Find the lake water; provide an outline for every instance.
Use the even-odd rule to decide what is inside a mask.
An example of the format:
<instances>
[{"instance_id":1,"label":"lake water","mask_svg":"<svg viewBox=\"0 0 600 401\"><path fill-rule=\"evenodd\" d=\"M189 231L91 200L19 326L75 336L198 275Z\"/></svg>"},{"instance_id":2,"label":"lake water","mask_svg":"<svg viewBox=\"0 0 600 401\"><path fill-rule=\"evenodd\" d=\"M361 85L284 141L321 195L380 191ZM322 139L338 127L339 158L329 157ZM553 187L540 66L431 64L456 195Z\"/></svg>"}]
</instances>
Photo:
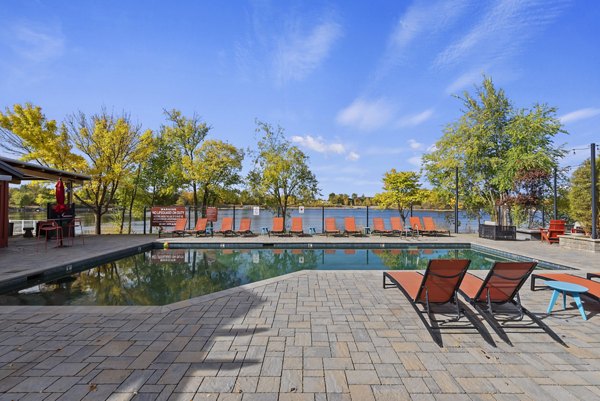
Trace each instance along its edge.
<instances>
[{"instance_id":1,"label":"lake water","mask_svg":"<svg viewBox=\"0 0 600 401\"><path fill-rule=\"evenodd\" d=\"M358 227L371 226L373 217L383 217L387 228L389 228L389 218L399 215L397 210L383 209L372 207L367 208L363 207L347 208L341 208L329 207L324 209L320 208L305 208L303 214L299 213L299 209L296 207L289 210L289 217L303 217L304 230L308 232L308 227L314 227L317 232L321 232L323 225L322 221L323 217L335 217L338 228L343 230L344 224L343 217L355 217ZM271 228L274 214L268 210L262 208L258 216L253 215L253 210L251 206L241 208L227 208L219 209L219 221L223 217L233 217L235 212L236 228L241 218L247 217L252 219L252 231L259 233L261 227ZM23 226L33 226L32 221L44 220L46 216L44 212L9 213L9 220L14 221L14 235L21 235ZM421 217L426 216L432 216L437 226L443 228L447 228L454 232L454 211L436 211L414 210L413 215ZM479 220L468 217L466 213L459 211L459 233L470 233L477 232ZM78 212L78 217L82 218L85 232L90 234L94 232L94 214L87 212ZM117 233L119 228L115 223L112 215L104 215L102 225L102 233ZM144 220L134 219L132 226L133 233L144 233ZM191 229L195 223L194 213L188 209L188 222ZM150 232L150 214L148 211L146 219L146 232ZM483 217L481 221L488 219L490 217ZM288 229L291 222L287 221ZM220 221L215 226L220 227Z\"/></svg>"}]
</instances>

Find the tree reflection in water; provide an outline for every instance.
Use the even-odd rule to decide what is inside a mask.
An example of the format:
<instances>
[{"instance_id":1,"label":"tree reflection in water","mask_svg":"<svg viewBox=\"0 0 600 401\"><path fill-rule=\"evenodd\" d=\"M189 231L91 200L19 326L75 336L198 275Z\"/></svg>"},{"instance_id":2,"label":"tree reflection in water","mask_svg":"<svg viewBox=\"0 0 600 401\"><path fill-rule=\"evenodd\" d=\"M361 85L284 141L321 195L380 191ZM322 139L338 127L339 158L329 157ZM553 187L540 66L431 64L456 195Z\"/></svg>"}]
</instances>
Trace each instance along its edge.
<instances>
[{"instance_id":1,"label":"tree reflection in water","mask_svg":"<svg viewBox=\"0 0 600 401\"><path fill-rule=\"evenodd\" d=\"M494 261L501 258L466 250L430 249L412 250L389 249L355 250L313 249L176 249L172 250L154 250L107 263L83 272L15 293L0 296L0 305L28 304L33 305L164 305L238 286L302 270L325 269L379 269L406 270L425 269L430 259L449 258L464 258L472 260L472 268L488 269Z\"/></svg>"}]
</instances>

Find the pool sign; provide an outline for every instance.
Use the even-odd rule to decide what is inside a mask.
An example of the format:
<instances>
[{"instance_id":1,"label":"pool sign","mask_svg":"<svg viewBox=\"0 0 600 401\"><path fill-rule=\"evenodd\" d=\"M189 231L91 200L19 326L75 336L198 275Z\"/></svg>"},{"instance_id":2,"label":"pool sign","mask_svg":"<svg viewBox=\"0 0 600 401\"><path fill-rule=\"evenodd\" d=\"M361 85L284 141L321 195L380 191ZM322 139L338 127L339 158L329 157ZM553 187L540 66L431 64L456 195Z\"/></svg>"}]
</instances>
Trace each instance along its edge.
<instances>
[{"instance_id":1,"label":"pool sign","mask_svg":"<svg viewBox=\"0 0 600 401\"><path fill-rule=\"evenodd\" d=\"M254 207L253 208L253 214L254 216L258 216L260 213L260 207L256 206Z\"/></svg>"},{"instance_id":2,"label":"pool sign","mask_svg":"<svg viewBox=\"0 0 600 401\"><path fill-rule=\"evenodd\" d=\"M298 210L299 214L303 214L304 212L304 206L299 206Z\"/></svg>"},{"instance_id":3,"label":"pool sign","mask_svg":"<svg viewBox=\"0 0 600 401\"><path fill-rule=\"evenodd\" d=\"M151 225L156 227L157 226L175 226L177 220L181 218L185 218L186 210L184 206L170 206L166 207L151 207Z\"/></svg>"},{"instance_id":4,"label":"pool sign","mask_svg":"<svg viewBox=\"0 0 600 401\"><path fill-rule=\"evenodd\" d=\"M218 209L215 207L207 207L206 210L206 215L207 221L214 222L216 222L218 219Z\"/></svg>"}]
</instances>

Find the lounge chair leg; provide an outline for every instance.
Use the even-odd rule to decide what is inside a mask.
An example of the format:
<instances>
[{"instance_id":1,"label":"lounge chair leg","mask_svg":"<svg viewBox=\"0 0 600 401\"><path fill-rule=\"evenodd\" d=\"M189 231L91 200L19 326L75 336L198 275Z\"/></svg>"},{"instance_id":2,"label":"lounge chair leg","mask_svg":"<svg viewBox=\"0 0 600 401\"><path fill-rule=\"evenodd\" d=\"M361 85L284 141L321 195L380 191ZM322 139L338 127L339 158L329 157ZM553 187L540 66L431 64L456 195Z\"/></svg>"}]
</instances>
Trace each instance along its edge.
<instances>
[{"instance_id":1,"label":"lounge chair leg","mask_svg":"<svg viewBox=\"0 0 600 401\"><path fill-rule=\"evenodd\" d=\"M501 339L511 346L513 346L505 331L500 327L498 322L493 318L493 315L489 315L487 311L483 309L480 305L475 302L471 302L472 307L473 306L492 328Z\"/></svg>"},{"instance_id":2,"label":"lounge chair leg","mask_svg":"<svg viewBox=\"0 0 600 401\"><path fill-rule=\"evenodd\" d=\"M490 289L488 286L487 291L486 299L487 298L488 313L493 316L493 312L491 300L490 295Z\"/></svg>"},{"instance_id":3,"label":"lounge chair leg","mask_svg":"<svg viewBox=\"0 0 600 401\"><path fill-rule=\"evenodd\" d=\"M456 306L457 312L457 321L460 320L461 314L461 309L458 302L458 295L456 291L454 293L454 301Z\"/></svg>"},{"instance_id":4,"label":"lounge chair leg","mask_svg":"<svg viewBox=\"0 0 600 401\"><path fill-rule=\"evenodd\" d=\"M518 321L522 320L524 316L523 312L523 308L521 304L520 297L519 293L517 291L516 298L516 304L519 311L519 316Z\"/></svg>"}]
</instances>

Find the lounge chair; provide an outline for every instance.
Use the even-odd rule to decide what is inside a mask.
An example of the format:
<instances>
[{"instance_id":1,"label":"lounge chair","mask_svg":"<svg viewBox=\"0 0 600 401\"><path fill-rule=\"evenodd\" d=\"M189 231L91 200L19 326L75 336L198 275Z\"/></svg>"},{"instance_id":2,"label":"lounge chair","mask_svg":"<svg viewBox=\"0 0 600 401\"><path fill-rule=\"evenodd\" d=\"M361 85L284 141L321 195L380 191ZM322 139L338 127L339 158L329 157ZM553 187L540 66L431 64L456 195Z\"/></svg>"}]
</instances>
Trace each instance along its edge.
<instances>
[{"instance_id":1,"label":"lounge chair","mask_svg":"<svg viewBox=\"0 0 600 401\"><path fill-rule=\"evenodd\" d=\"M440 229L437 228L434 221L432 217L428 216L424 216L423 219L424 227L425 231L434 235L447 233L449 237L450 235L450 230Z\"/></svg>"},{"instance_id":2,"label":"lounge chair","mask_svg":"<svg viewBox=\"0 0 600 401\"><path fill-rule=\"evenodd\" d=\"M594 278L600 278L600 273L588 273L587 272L586 277L588 280L592 280Z\"/></svg>"},{"instance_id":3,"label":"lounge chair","mask_svg":"<svg viewBox=\"0 0 600 401\"><path fill-rule=\"evenodd\" d=\"M564 345L563 341L539 318L521 305L519 291L536 267L537 262L496 262L492 267L486 277L482 279L469 273L466 274L460 287L459 291L465 298L484 318L500 337L510 344L510 341L502 329L498 326L498 322L494 318L493 305L511 304L517 307L519 314L517 319L522 320L524 313L555 340Z\"/></svg>"},{"instance_id":4,"label":"lounge chair","mask_svg":"<svg viewBox=\"0 0 600 401\"><path fill-rule=\"evenodd\" d=\"M537 279L559 281L581 285L589 289L585 294L585 295L598 301L600 301L600 282L594 281L589 278L598 277L598 275L594 273L588 274L588 279L585 278L565 273L537 273L532 275L531 284L531 290L533 291L538 288L535 283Z\"/></svg>"},{"instance_id":5,"label":"lounge chair","mask_svg":"<svg viewBox=\"0 0 600 401\"><path fill-rule=\"evenodd\" d=\"M380 236L385 235L389 235L393 234L393 230L386 230L385 227L383 218L382 218L377 217L373 218L373 228L371 232L374 234L379 234Z\"/></svg>"},{"instance_id":6,"label":"lounge chair","mask_svg":"<svg viewBox=\"0 0 600 401\"><path fill-rule=\"evenodd\" d=\"M363 235L362 234L356 227L355 218L353 217L347 217L343 220L345 224L344 235L348 236L352 235L357 236Z\"/></svg>"},{"instance_id":7,"label":"lounge chair","mask_svg":"<svg viewBox=\"0 0 600 401\"><path fill-rule=\"evenodd\" d=\"M336 226L335 218L329 217L330 218L325 218L325 233L327 237L330 234L336 235L340 235L340 231Z\"/></svg>"},{"instance_id":8,"label":"lounge chair","mask_svg":"<svg viewBox=\"0 0 600 401\"><path fill-rule=\"evenodd\" d=\"M546 241L550 244L559 242L559 235L565 235L565 220L550 220L549 229L540 228L541 240L542 242Z\"/></svg>"},{"instance_id":9,"label":"lounge chair","mask_svg":"<svg viewBox=\"0 0 600 401\"><path fill-rule=\"evenodd\" d=\"M402 221L401 217L391 217L390 220L393 234L397 234L401 236L403 234L407 237L409 233L414 234L410 229L404 227Z\"/></svg>"},{"instance_id":10,"label":"lounge chair","mask_svg":"<svg viewBox=\"0 0 600 401\"><path fill-rule=\"evenodd\" d=\"M240 222L240 226L238 230L234 232L238 235L248 236L252 236L256 235L251 231L251 219L249 218L242 218Z\"/></svg>"},{"instance_id":11,"label":"lounge chair","mask_svg":"<svg viewBox=\"0 0 600 401\"><path fill-rule=\"evenodd\" d=\"M159 239L161 235L162 234L172 234L178 236L184 236L186 233L187 218L180 218L176 220L176 221L174 229L171 231L165 231L159 230Z\"/></svg>"},{"instance_id":12,"label":"lounge chair","mask_svg":"<svg viewBox=\"0 0 600 401\"><path fill-rule=\"evenodd\" d=\"M395 286L399 288L411 302L415 304L419 303L425 306L427 314L431 315L431 309L430 304L442 304L451 303L456 306L457 316L459 320L461 313L461 309L458 302L457 291L470 264L470 260L462 259L431 259L424 274L414 271L392 271L383 273L383 289L387 288L391 286ZM391 284L386 283L386 278L391 281Z\"/></svg>"},{"instance_id":13,"label":"lounge chair","mask_svg":"<svg viewBox=\"0 0 600 401\"><path fill-rule=\"evenodd\" d=\"M300 217L293 217L292 220L292 225L290 230L289 231L290 235L295 234L299 236L303 236L304 235L303 226L303 219Z\"/></svg>"},{"instance_id":14,"label":"lounge chair","mask_svg":"<svg viewBox=\"0 0 600 401\"><path fill-rule=\"evenodd\" d=\"M230 235L231 235L235 236L236 234L233 229L233 218L231 217L224 217L221 222L221 229L215 232L215 234L221 234L225 236Z\"/></svg>"},{"instance_id":15,"label":"lounge chair","mask_svg":"<svg viewBox=\"0 0 600 401\"><path fill-rule=\"evenodd\" d=\"M419 217L417 216L412 216L414 217L410 217L410 221L411 229L413 230L413 234L416 233L418 237L419 234L422 235L430 234L424 227Z\"/></svg>"},{"instance_id":16,"label":"lounge chair","mask_svg":"<svg viewBox=\"0 0 600 401\"><path fill-rule=\"evenodd\" d=\"M203 218L201 217L197 219L196 224L193 230L185 230L186 235L187 234L194 235L197 237L201 235L202 234L207 235L207 229L206 231L207 223L207 218Z\"/></svg>"},{"instance_id":17,"label":"lounge chair","mask_svg":"<svg viewBox=\"0 0 600 401\"><path fill-rule=\"evenodd\" d=\"M285 234L284 221L283 217L274 217L273 220L273 224L271 229L268 233L269 237L271 234L278 235L283 235Z\"/></svg>"}]
</instances>

